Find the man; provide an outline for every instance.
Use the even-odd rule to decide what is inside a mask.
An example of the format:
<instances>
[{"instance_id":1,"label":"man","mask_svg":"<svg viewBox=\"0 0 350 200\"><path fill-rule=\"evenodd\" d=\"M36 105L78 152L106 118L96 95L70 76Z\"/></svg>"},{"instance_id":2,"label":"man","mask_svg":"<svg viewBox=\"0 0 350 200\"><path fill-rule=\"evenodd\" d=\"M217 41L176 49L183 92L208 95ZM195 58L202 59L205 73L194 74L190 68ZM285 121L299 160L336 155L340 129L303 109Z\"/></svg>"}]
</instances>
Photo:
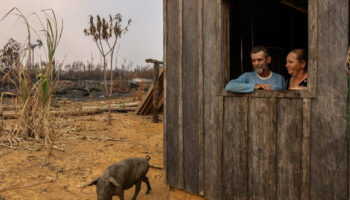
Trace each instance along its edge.
<instances>
[{"instance_id":1,"label":"man","mask_svg":"<svg viewBox=\"0 0 350 200\"><path fill-rule=\"evenodd\" d=\"M245 93L252 92L259 89L268 90L285 90L286 88L285 79L279 74L270 71L268 66L271 62L271 57L267 48L263 46L257 46L252 49L250 53L251 58L253 67L255 71L253 72L246 72L236 79L231 80L226 86L225 89L227 91L234 92L238 92Z\"/></svg>"}]
</instances>

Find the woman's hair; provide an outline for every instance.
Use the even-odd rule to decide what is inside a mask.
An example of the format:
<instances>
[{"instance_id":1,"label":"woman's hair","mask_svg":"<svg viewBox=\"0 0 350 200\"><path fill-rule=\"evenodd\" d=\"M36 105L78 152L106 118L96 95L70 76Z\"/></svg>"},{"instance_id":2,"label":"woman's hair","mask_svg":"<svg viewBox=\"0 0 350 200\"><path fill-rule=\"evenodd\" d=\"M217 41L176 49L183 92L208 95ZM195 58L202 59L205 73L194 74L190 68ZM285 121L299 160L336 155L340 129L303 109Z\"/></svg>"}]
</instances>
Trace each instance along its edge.
<instances>
[{"instance_id":1,"label":"woman's hair","mask_svg":"<svg viewBox=\"0 0 350 200\"><path fill-rule=\"evenodd\" d=\"M293 49L291 52L295 53L297 56L297 60L300 62L304 61L306 65L305 66L305 71L307 68L307 61L308 57L306 51L303 49L299 48L297 49Z\"/></svg>"}]
</instances>

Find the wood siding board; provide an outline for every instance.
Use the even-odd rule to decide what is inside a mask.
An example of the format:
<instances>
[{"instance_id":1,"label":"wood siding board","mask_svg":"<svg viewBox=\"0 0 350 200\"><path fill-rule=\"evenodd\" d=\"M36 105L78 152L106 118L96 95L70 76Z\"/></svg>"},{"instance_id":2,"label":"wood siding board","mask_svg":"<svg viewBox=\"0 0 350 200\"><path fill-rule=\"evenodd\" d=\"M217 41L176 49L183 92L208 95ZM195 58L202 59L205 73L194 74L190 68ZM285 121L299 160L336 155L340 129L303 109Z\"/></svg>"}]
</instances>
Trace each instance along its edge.
<instances>
[{"instance_id":1,"label":"wood siding board","mask_svg":"<svg viewBox=\"0 0 350 200\"><path fill-rule=\"evenodd\" d=\"M301 191L301 200L306 200L310 199L310 109L311 103L310 105L311 100L309 99L304 99L303 102L303 127L302 144L302 148L301 169Z\"/></svg>"},{"instance_id":2,"label":"wood siding board","mask_svg":"<svg viewBox=\"0 0 350 200\"><path fill-rule=\"evenodd\" d=\"M163 98L166 99L166 89L165 91L166 85L166 61L167 55L166 51L167 47L167 6L167 0L163 0L163 55L164 61L163 68L164 72L163 76L164 94ZM166 104L165 99L163 102L162 100L164 107L163 126L163 157L164 175L165 173L164 179L164 183L168 183L167 176L167 154L166 131L166 126L167 122L166 111Z\"/></svg>"},{"instance_id":3,"label":"wood siding board","mask_svg":"<svg viewBox=\"0 0 350 200\"><path fill-rule=\"evenodd\" d=\"M229 1L224 0L224 3L222 8L223 12L222 21L223 37L222 35L223 40L222 51L222 57L223 69L221 73L223 73L222 77L223 77L221 84L221 88L222 90L225 86L230 80L230 30L230 14L231 16L230 10L230 6L231 2Z\"/></svg>"},{"instance_id":4,"label":"wood siding board","mask_svg":"<svg viewBox=\"0 0 350 200\"><path fill-rule=\"evenodd\" d=\"M218 97L218 117L217 136L217 149L218 155L216 159L217 165L217 175L218 173L217 179L217 183L218 183L217 187L217 191L216 198L212 198L215 199L222 199L223 197L223 138L224 110L224 97Z\"/></svg>"},{"instance_id":5,"label":"wood siding board","mask_svg":"<svg viewBox=\"0 0 350 200\"><path fill-rule=\"evenodd\" d=\"M199 51L200 39L199 41L200 33L200 24L198 19L199 7L200 2L197 0L187 0L183 2L183 69L182 73L183 83L183 122L184 156L184 164L183 168L184 178L184 187L185 191L195 194L199 194L199 120L199 111L198 107L199 99L199 75Z\"/></svg>"},{"instance_id":6,"label":"wood siding board","mask_svg":"<svg viewBox=\"0 0 350 200\"><path fill-rule=\"evenodd\" d=\"M222 185L223 173L222 167L223 153L223 123L224 97L219 95L217 99L219 104L217 104L218 108L217 121L218 119L217 128L217 133L216 131L217 139L217 152L218 156L216 157L217 167L217 191L216 198L212 199L222 199L223 193ZM223 46L222 37L222 0L216 0L217 7L216 8L216 26L215 24L216 32L216 52L215 56L216 76L217 79L215 84L217 88L216 91L218 94L222 89L223 86L222 81L223 80L222 75L222 44Z\"/></svg>"},{"instance_id":7,"label":"wood siding board","mask_svg":"<svg viewBox=\"0 0 350 200\"><path fill-rule=\"evenodd\" d=\"M198 151L199 155L199 181L198 179L199 185L199 195L204 196L204 114L204 66L203 64L204 50L203 44L204 46L203 37L203 0L198 0L199 6L198 11L198 15L197 17L199 22L198 24L199 33L198 53L199 66L198 81L198 116L199 120L198 127L198 143L199 147Z\"/></svg>"},{"instance_id":8,"label":"wood siding board","mask_svg":"<svg viewBox=\"0 0 350 200\"><path fill-rule=\"evenodd\" d=\"M217 61L216 62L217 72L216 74L217 78L216 89L218 94L223 90L225 82L225 75L226 77L224 66L225 68L225 57L223 53L225 49L224 50L226 43L225 45L224 28L224 8L229 6L229 2L221 0L216 0L217 4L216 13L216 27L215 25L216 31L216 47L217 45L216 53L216 57Z\"/></svg>"},{"instance_id":9,"label":"wood siding board","mask_svg":"<svg viewBox=\"0 0 350 200\"><path fill-rule=\"evenodd\" d=\"M217 179L220 174L218 174L218 164L217 160L218 156L218 151L216 151L218 145L217 140L217 129L219 121L218 120L218 98L216 95L216 88L217 80L215 76L213 76L216 72L216 60L215 56L217 48L216 41L216 16L217 2L210 0L204 0L203 3L203 62L204 69L203 70L204 80L203 84L204 90L204 156L204 194L206 198L212 199L216 199L218 187Z\"/></svg>"},{"instance_id":10,"label":"wood siding board","mask_svg":"<svg viewBox=\"0 0 350 200\"><path fill-rule=\"evenodd\" d=\"M303 124L303 99L280 99L278 104L277 121L277 198L282 200L287 199L300 199L301 191L301 170L302 146Z\"/></svg>"},{"instance_id":11,"label":"wood siding board","mask_svg":"<svg viewBox=\"0 0 350 200\"><path fill-rule=\"evenodd\" d=\"M345 139L346 119L345 115L347 86L347 78L344 69L344 63L348 45L348 15L349 1L339 0L318 0L318 41L317 94L317 99L312 101L311 112L311 139L311 170L310 178L311 176L310 191L311 199L338 199L347 194L347 180L346 143Z\"/></svg>"},{"instance_id":12,"label":"wood siding board","mask_svg":"<svg viewBox=\"0 0 350 200\"><path fill-rule=\"evenodd\" d=\"M247 116L248 112L248 102L247 98L225 98L224 105L225 110L224 115L223 148L223 199L227 200L242 199L247 199L247 156L247 136L246 125L248 120Z\"/></svg>"},{"instance_id":13,"label":"wood siding board","mask_svg":"<svg viewBox=\"0 0 350 200\"><path fill-rule=\"evenodd\" d=\"M248 122L248 161L249 167L248 171L249 181L249 189L248 193L250 199L276 199L276 148L276 129L275 125L276 121L276 98L251 98L249 103Z\"/></svg>"},{"instance_id":14,"label":"wood siding board","mask_svg":"<svg viewBox=\"0 0 350 200\"><path fill-rule=\"evenodd\" d=\"M310 91L311 95L316 96L317 71L317 56L318 46L317 48L318 42L318 15L317 11L318 5L318 0L308 0L308 73L309 79L308 86L308 91Z\"/></svg>"},{"instance_id":15,"label":"wood siding board","mask_svg":"<svg viewBox=\"0 0 350 200\"><path fill-rule=\"evenodd\" d=\"M248 158L249 156L248 152L249 146L249 135L248 137L249 131L249 104L250 98L245 97L243 100L242 121L244 130L244 137L241 137L241 147L242 147L240 156L242 161L241 165L242 179L243 177L240 193L241 199L249 199L249 176L248 172L249 166L249 162Z\"/></svg>"},{"instance_id":16,"label":"wood siding board","mask_svg":"<svg viewBox=\"0 0 350 200\"><path fill-rule=\"evenodd\" d=\"M167 67L166 72L166 99L165 99L167 107L166 110L166 126L165 131L166 155L166 167L167 171L166 177L167 183L171 186L178 187L180 186L179 177L179 146L178 123L179 120L178 115L178 109L179 102L178 93L179 81L178 77L179 71L179 57L180 53L179 42L180 39L178 31L179 17L179 1L168 0L166 3L166 18L167 33L166 40L166 63Z\"/></svg>"},{"instance_id":17,"label":"wood siding board","mask_svg":"<svg viewBox=\"0 0 350 200\"><path fill-rule=\"evenodd\" d=\"M217 181L218 173L217 169L218 165L217 161L218 153L215 149L217 149L217 128L219 121L217 120L218 110L218 102L216 94L216 77L212 75L216 73L216 61L215 56L217 47L216 46L216 14L217 2L210 0L203 0L203 25L202 29L203 35L203 70L204 80L203 84L204 90L204 156L204 194L206 198L215 199L217 194Z\"/></svg>"},{"instance_id":18,"label":"wood siding board","mask_svg":"<svg viewBox=\"0 0 350 200\"><path fill-rule=\"evenodd\" d=\"M183 189L184 187L184 174L183 170L184 166L184 145L183 118L183 0L179 0L179 10L178 14L179 18L178 30L179 36L179 52L180 52L178 56L179 61L178 66L179 71L178 74L179 85L178 90L179 105L178 114L178 119L179 117L178 124L179 146L179 177L179 188Z\"/></svg>"}]
</instances>

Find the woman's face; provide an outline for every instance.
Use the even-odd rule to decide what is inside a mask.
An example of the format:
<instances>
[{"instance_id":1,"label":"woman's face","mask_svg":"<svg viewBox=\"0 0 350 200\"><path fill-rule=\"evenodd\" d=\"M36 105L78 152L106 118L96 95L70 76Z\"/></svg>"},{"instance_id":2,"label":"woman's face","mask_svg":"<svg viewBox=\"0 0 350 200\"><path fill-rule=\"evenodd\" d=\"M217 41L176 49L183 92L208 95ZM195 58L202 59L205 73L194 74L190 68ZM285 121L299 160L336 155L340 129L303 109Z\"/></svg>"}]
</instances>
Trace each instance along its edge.
<instances>
[{"instance_id":1,"label":"woman's face","mask_svg":"<svg viewBox=\"0 0 350 200\"><path fill-rule=\"evenodd\" d=\"M304 61L300 62L298 61L297 56L298 55L293 52L290 52L287 57L286 60L286 67L290 75L295 76L299 73L303 71L305 71L304 70L306 63Z\"/></svg>"}]
</instances>

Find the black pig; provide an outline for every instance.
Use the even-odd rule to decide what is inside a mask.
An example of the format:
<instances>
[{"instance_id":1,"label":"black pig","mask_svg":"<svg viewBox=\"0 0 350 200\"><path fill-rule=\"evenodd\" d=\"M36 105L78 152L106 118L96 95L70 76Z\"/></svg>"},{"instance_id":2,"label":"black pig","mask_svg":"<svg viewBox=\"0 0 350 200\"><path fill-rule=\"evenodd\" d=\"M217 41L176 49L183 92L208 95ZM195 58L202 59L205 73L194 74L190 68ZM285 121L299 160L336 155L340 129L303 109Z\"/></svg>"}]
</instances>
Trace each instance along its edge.
<instances>
[{"instance_id":1,"label":"black pig","mask_svg":"<svg viewBox=\"0 0 350 200\"><path fill-rule=\"evenodd\" d=\"M120 161L112 165L106 169L103 175L95 179L86 185L91 186L96 185L98 200L112 200L112 196L119 196L120 200L124 200L124 191L130 188L134 185L136 185L135 192L132 200L136 200L136 198L141 188L142 180L147 184L147 190L146 194L148 194L151 188L148 178L146 175L147 171L148 173L150 156L146 156L146 158L131 158Z\"/></svg>"}]
</instances>

